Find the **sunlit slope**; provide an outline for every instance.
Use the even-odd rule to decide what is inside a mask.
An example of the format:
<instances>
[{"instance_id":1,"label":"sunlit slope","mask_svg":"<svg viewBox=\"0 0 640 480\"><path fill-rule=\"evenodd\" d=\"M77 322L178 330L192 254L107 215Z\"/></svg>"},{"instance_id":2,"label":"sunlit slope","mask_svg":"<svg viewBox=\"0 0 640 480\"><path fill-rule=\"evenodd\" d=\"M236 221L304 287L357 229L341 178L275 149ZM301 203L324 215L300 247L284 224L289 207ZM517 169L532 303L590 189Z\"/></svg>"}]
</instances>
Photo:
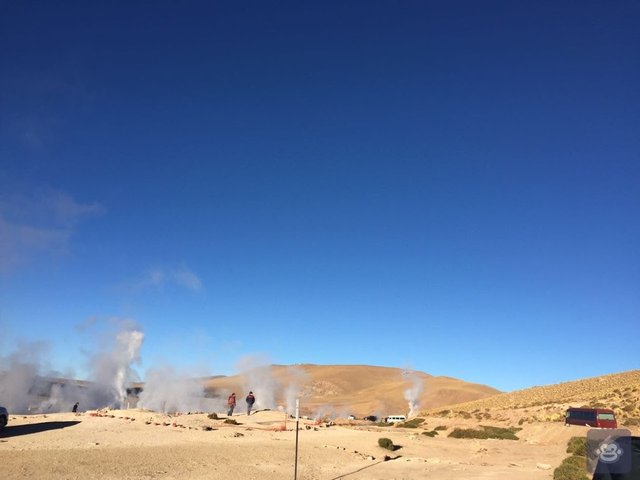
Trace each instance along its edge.
<instances>
[{"instance_id":1,"label":"sunlit slope","mask_svg":"<svg viewBox=\"0 0 640 480\"><path fill-rule=\"evenodd\" d=\"M406 371L396 368L359 365L318 365L303 364L292 366L275 365L270 368L276 388L275 399L282 404L286 403L287 391L297 385L297 394L301 397L301 409L308 414L324 409L360 416L371 414L386 415L393 413L407 413L409 408L405 395L405 391L412 388L422 391L418 397L421 408L429 408L477 399L496 394L497 390L484 385L474 384L448 377L436 377L422 372ZM208 391L219 394L233 390L242 395L246 394L245 390L255 388L250 385L251 381L261 381L259 375L248 374L244 375L209 379L206 384Z\"/></svg>"},{"instance_id":2,"label":"sunlit slope","mask_svg":"<svg viewBox=\"0 0 640 480\"><path fill-rule=\"evenodd\" d=\"M561 421L567 406L587 406L613 409L622 423L629 419L640 417L640 369L625 372L544 386L538 386L512 392L504 393L464 403L447 406L445 410L450 410L449 415L464 416L470 414L478 416L484 415L518 417L524 421ZM435 408L431 413L436 413Z\"/></svg>"}]
</instances>

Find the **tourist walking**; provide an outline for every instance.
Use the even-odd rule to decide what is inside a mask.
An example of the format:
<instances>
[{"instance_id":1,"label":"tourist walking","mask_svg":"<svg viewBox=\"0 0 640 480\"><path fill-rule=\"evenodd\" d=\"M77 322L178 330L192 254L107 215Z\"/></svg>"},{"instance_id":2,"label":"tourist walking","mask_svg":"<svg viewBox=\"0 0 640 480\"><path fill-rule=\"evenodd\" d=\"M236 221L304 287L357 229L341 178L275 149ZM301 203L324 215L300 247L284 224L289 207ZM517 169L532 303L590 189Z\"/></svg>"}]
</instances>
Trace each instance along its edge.
<instances>
[{"instance_id":1,"label":"tourist walking","mask_svg":"<svg viewBox=\"0 0 640 480\"><path fill-rule=\"evenodd\" d=\"M252 391L250 391L246 398L247 408L247 415L250 415L252 408L255 402L255 397Z\"/></svg>"},{"instance_id":2,"label":"tourist walking","mask_svg":"<svg viewBox=\"0 0 640 480\"><path fill-rule=\"evenodd\" d=\"M228 410L227 414L229 417L233 415L233 412L236 405L236 395L237 394L233 393L228 397L227 406L228 404Z\"/></svg>"}]
</instances>

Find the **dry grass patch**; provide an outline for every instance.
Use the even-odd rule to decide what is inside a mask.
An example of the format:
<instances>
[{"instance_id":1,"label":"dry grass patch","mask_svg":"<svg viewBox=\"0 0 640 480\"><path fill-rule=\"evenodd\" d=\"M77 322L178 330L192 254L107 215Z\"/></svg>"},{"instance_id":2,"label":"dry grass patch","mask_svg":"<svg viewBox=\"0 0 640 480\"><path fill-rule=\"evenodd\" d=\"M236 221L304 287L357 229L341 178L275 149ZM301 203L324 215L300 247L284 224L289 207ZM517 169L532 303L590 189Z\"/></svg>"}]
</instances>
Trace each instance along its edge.
<instances>
[{"instance_id":1,"label":"dry grass patch","mask_svg":"<svg viewBox=\"0 0 640 480\"><path fill-rule=\"evenodd\" d=\"M519 440L519 438L514 434L521 430L521 428L513 427L507 428L491 426L481 426L481 429L467 429L457 428L452 431L448 436L452 438L465 438L484 439L495 438L493 439Z\"/></svg>"}]
</instances>

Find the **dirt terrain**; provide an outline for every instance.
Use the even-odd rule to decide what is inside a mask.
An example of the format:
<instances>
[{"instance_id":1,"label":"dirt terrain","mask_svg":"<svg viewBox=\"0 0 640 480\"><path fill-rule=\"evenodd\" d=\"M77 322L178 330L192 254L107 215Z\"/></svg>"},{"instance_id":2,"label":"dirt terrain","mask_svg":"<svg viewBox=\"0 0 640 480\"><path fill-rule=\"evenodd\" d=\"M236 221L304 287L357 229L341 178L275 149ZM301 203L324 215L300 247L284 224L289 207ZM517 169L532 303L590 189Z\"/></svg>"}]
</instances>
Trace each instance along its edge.
<instances>
[{"instance_id":1,"label":"dirt terrain","mask_svg":"<svg viewBox=\"0 0 640 480\"><path fill-rule=\"evenodd\" d=\"M233 415L239 425L226 424L222 412L219 420L209 419L206 414L164 415L137 409L44 415L11 416L9 426L0 435L0 459L3 479L208 479L213 478L280 479L293 477L295 444L295 422L280 412L260 411L248 417L244 414ZM585 428L541 423L527 424L518 434L519 440L481 440L448 438L447 433L457 426L478 426L474 420L427 417L425 423L418 428L380 427L361 421L343 421L334 425L301 420L299 434L299 478L323 480L338 479L411 479L428 478L451 479L551 479L553 468L565 457L566 443L571 436L585 434ZM377 445L380 437L388 437L400 448L392 452ZM433 438L421 434L436 427L447 428Z\"/></svg>"}]
</instances>

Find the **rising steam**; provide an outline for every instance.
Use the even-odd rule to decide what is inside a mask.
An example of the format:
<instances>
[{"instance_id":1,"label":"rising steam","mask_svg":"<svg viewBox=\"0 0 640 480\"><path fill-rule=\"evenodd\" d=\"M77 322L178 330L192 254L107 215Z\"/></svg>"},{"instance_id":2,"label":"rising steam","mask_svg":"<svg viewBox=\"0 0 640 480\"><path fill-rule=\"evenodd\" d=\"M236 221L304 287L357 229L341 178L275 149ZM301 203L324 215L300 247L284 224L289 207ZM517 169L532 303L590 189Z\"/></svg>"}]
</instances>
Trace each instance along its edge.
<instances>
[{"instance_id":1,"label":"rising steam","mask_svg":"<svg viewBox=\"0 0 640 480\"><path fill-rule=\"evenodd\" d=\"M42 342L19 344L17 351L7 357L0 358L0 401L13 413L35 413L69 411L74 403L79 402L81 410L109 407L114 408L122 408L126 401L126 387L132 376L131 364L138 360L139 351L144 337L141 331L130 325L126 325L117 333L113 344L94 355L90 358L89 367L92 382L87 385L74 382L62 382L56 379L62 376L57 372L50 370L42 359L47 351L47 346Z\"/></svg>"},{"instance_id":2,"label":"rising steam","mask_svg":"<svg viewBox=\"0 0 640 480\"><path fill-rule=\"evenodd\" d=\"M266 409L274 409L276 406L276 392L280 386L273 376L272 372L272 368L267 358L260 356L244 356L237 362L237 368L243 379L243 385L247 393L252 390L256 398L255 405L255 410Z\"/></svg>"},{"instance_id":3,"label":"rising steam","mask_svg":"<svg viewBox=\"0 0 640 480\"><path fill-rule=\"evenodd\" d=\"M405 370L403 373L403 377L411 382L410 388L406 389L404 393L404 397L408 403L409 409L408 418L417 415L420 404L420 399L424 386L424 381L416 372L409 370Z\"/></svg>"},{"instance_id":4,"label":"rising steam","mask_svg":"<svg viewBox=\"0 0 640 480\"><path fill-rule=\"evenodd\" d=\"M179 373L170 366L151 368L146 375L144 388L139 397L138 407L165 413L180 412L198 412L214 410L222 405L220 401L216 403L213 399L205 398L204 381Z\"/></svg>"}]
</instances>

